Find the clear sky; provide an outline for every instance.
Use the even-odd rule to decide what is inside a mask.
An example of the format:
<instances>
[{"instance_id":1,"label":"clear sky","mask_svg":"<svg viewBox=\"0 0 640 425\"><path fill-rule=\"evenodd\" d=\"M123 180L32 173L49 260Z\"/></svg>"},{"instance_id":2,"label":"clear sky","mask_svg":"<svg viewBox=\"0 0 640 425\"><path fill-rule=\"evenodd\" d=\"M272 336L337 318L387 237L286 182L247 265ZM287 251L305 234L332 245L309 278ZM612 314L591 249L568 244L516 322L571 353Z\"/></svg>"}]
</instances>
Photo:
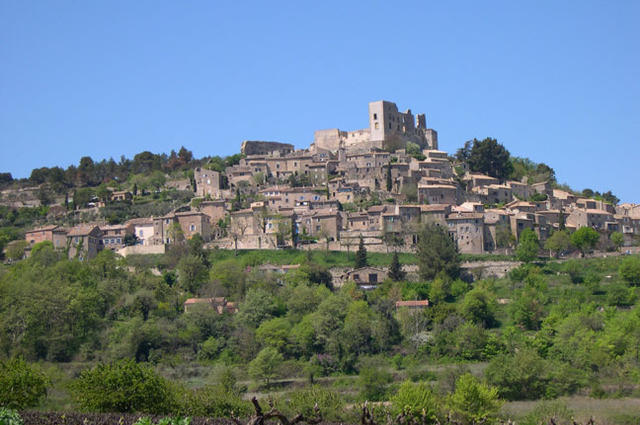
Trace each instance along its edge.
<instances>
[{"instance_id":1,"label":"clear sky","mask_svg":"<svg viewBox=\"0 0 640 425\"><path fill-rule=\"evenodd\" d=\"M577 189L611 190L624 201L640 201L640 1L358 1L146 1L68 1L0 0L0 171L26 178L35 167L77 164L81 156L118 159L145 150L167 153L184 145L198 156L238 153L242 140L279 140L305 147L313 140L313 130L327 128L356 129L368 126L367 102L382 99L394 101L400 109L427 113L427 124L438 131L441 150L453 152L470 138L495 137L514 154L550 164L560 180Z\"/></svg>"}]
</instances>

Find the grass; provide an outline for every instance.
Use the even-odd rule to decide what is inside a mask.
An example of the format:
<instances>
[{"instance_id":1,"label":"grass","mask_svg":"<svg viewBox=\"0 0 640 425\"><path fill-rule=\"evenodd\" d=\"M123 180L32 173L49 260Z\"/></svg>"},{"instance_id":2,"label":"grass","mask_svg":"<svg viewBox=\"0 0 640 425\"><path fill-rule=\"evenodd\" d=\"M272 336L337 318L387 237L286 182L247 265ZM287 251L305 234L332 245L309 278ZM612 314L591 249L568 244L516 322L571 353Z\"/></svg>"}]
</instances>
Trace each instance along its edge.
<instances>
[{"instance_id":1,"label":"grass","mask_svg":"<svg viewBox=\"0 0 640 425\"><path fill-rule=\"evenodd\" d=\"M574 396L572 397L563 397L558 400L566 404L567 408L571 410L575 419L579 423L586 423L592 416L597 425L634 425L640 423L640 398L596 399L584 396ZM540 401L514 401L516 402L506 402L502 409L502 413L506 416L517 420L533 410Z\"/></svg>"}]
</instances>

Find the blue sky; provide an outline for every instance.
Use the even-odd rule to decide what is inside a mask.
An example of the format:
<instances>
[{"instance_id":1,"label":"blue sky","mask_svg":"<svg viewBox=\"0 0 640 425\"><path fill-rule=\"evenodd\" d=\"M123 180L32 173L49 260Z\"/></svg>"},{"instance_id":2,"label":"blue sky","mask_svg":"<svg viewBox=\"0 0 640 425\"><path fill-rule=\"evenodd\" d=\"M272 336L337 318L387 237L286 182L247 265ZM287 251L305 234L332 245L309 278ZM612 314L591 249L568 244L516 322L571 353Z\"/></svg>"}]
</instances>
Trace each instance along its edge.
<instances>
[{"instance_id":1,"label":"blue sky","mask_svg":"<svg viewBox=\"0 0 640 425\"><path fill-rule=\"evenodd\" d=\"M318 2L160 1L0 1L0 171L9 171L16 177L26 177L34 167L77 164L81 156L118 159L145 150L164 153L184 145L198 156L238 153L242 139L287 141L304 148L312 141L314 130L324 128L359 129L367 126L367 102L382 99L394 101L400 109L427 113L427 124L439 132L440 147L452 153L470 138L495 137L514 154L550 164L560 180L577 189L611 190L623 200L640 202L640 1L457 1L453 2L327 1Z\"/></svg>"}]
</instances>

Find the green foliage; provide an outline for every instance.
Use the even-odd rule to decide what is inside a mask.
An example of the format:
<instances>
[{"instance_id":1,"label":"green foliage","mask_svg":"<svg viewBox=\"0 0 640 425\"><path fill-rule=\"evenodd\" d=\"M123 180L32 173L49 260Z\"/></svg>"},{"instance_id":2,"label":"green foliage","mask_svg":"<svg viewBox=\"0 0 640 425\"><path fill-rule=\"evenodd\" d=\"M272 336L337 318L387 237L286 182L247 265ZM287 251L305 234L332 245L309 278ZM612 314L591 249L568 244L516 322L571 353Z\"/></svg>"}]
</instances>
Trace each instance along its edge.
<instances>
[{"instance_id":1,"label":"green foliage","mask_svg":"<svg viewBox=\"0 0 640 425\"><path fill-rule=\"evenodd\" d=\"M486 138L481 141L474 139L469 155L468 160L469 167L471 171L485 174L500 179L505 179L509 177L513 170L513 166L510 160L510 154L505 148L494 139L490 138Z\"/></svg>"},{"instance_id":2,"label":"green foliage","mask_svg":"<svg viewBox=\"0 0 640 425\"><path fill-rule=\"evenodd\" d=\"M84 409L102 412L142 412L158 414L170 413L174 406L174 398L169 383L159 376L148 366L136 363L132 360L126 359L106 364L102 362L92 369L84 370L76 380L72 382L71 391L75 401Z\"/></svg>"},{"instance_id":3,"label":"green foliage","mask_svg":"<svg viewBox=\"0 0 640 425\"><path fill-rule=\"evenodd\" d=\"M22 409L34 407L46 396L49 380L39 368L28 364L21 356L1 361L0 362L0 405L12 409Z\"/></svg>"},{"instance_id":4,"label":"green foliage","mask_svg":"<svg viewBox=\"0 0 640 425\"><path fill-rule=\"evenodd\" d=\"M538 255L539 247L539 241L537 236L533 230L529 229L524 229L520 235L520 239L518 245L516 249L516 258L520 261L527 263L532 261L536 259Z\"/></svg>"},{"instance_id":5,"label":"green foliage","mask_svg":"<svg viewBox=\"0 0 640 425\"><path fill-rule=\"evenodd\" d=\"M449 397L447 403L453 418L463 425L470 425L485 422L495 418L501 407L502 403L499 398L497 389L480 382L472 374L464 374L457 380L455 391Z\"/></svg>"},{"instance_id":6,"label":"green foliage","mask_svg":"<svg viewBox=\"0 0 640 425\"><path fill-rule=\"evenodd\" d=\"M17 411L9 408L0 407L0 425L23 425L24 423L22 419Z\"/></svg>"},{"instance_id":7,"label":"green foliage","mask_svg":"<svg viewBox=\"0 0 640 425\"><path fill-rule=\"evenodd\" d=\"M283 357L276 348L270 347L266 347L259 352L255 359L250 362L248 366L248 372L250 377L255 380L260 380L264 382L264 384L268 386L272 380L278 376L278 370L283 361Z\"/></svg>"},{"instance_id":8,"label":"green foliage","mask_svg":"<svg viewBox=\"0 0 640 425\"><path fill-rule=\"evenodd\" d=\"M399 386L397 393L390 398L392 413L396 416L402 413L418 420L424 418L423 424L429 424L436 423L438 410L438 405L437 400L430 386L423 382L417 383L413 383L409 381L405 381Z\"/></svg>"},{"instance_id":9,"label":"green foliage","mask_svg":"<svg viewBox=\"0 0 640 425\"><path fill-rule=\"evenodd\" d=\"M434 224L426 224L420 231L418 235L417 254L420 278L430 280L440 273L444 273L452 278L456 278L459 273L460 258L454 242L448 234L447 230Z\"/></svg>"},{"instance_id":10,"label":"green foliage","mask_svg":"<svg viewBox=\"0 0 640 425\"><path fill-rule=\"evenodd\" d=\"M367 253L364 243L363 237L361 236L360 235L359 243L359 247L356 253L355 264L355 268L360 268L368 266Z\"/></svg>"},{"instance_id":11,"label":"green foliage","mask_svg":"<svg viewBox=\"0 0 640 425\"><path fill-rule=\"evenodd\" d=\"M314 385L304 389L288 393L284 399L276 403L276 407L278 407L286 414L290 416L301 414L305 417L314 417L314 412L316 405L324 420L335 422L343 421L345 417L345 403L343 398L340 394L319 386Z\"/></svg>"},{"instance_id":12,"label":"green foliage","mask_svg":"<svg viewBox=\"0 0 640 425\"><path fill-rule=\"evenodd\" d=\"M495 357L490 363L485 372L488 382L498 388L501 396L509 400L532 400L574 393L582 384L580 375L575 373L569 365L544 359L535 351L528 349L523 349L512 355L505 354Z\"/></svg>"},{"instance_id":13,"label":"green foliage","mask_svg":"<svg viewBox=\"0 0 640 425\"><path fill-rule=\"evenodd\" d=\"M406 273L402 269L402 265L400 264L397 252L394 252L391 264L389 268L389 278L395 281L401 281L405 279Z\"/></svg>"},{"instance_id":14,"label":"green foliage","mask_svg":"<svg viewBox=\"0 0 640 425\"><path fill-rule=\"evenodd\" d=\"M582 227L574 232L571 236L571 243L582 252L583 256L586 251L587 251L595 247L599 240L600 236L597 231L589 227Z\"/></svg>"},{"instance_id":15,"label":"green foliage","mask_svg":"<svg viewBox=\"0 0 640 425\"><path fill-rule=\"evenodd\" d=\"M464 318L484 327L493 327L496 323L495 313L497 306L494 296L488 290L478 287L476 287L466 294L460 306L460 312Z\"/></svg>"},{"instance_id":16,"label":"green foliage","mask_svg":"<svg viewBox=\"0 0 640 425\"><path fill-rule=\"evenodd\" d=\"M610 235L610 239L618 251L623 245L624 243L624 236L622 233L618 232L614 232Z\"/></svg>"},{"instance_id":17,"label":"green foliage","mask_svg":"<svg viewBox=\"0 0 640 425\"><path fill-rule=\"evenodd\" d=\"M229 391L220 385L208 385L203 387L195 389L188 389L179 387L174 389L177 398L176 405L174 409L175 413L182 416L192 416L218 418L227 418L233 415L245 416L251 412L251 408L250 403L242 399L241 395L233 391Z\"/></svg>"},{"instance_id":18,"label":"green foliage","mask_svg":"<svg viewBox=\"0 0 640 425\"><path fill-rule=\"evenodd\" d=\"M636 286L640 286L640 257L626 257L621 263L619 267L618 272L621 278L625 280L628 284Z\"/></svg>"},{"instance_id":19,"label":"green foliage","mask_svg":"<svg viewBox=\"0 0 640 425\"><path fill-rule=\"evenodd\" d=\"M560 230L552 233L550 237L545 241L544 248L555 253L556 256L565 251L569 250L571 243L571 238L569 234L566 230Z\"/></svg>"},{"instance_id":20,"label":"green foliage","mask_svg":"<svg viewBox=\"0 0 640 425\"><path fill-rule=\"evenodd\" d=\"M388 372L381 368L374 365L368 365L361 368L358 378L359 395L361 400L366 401L379 401L384 400L387 394L387 389L389 384L392 380L392 376Z\"/></svg>"}]
</instances>

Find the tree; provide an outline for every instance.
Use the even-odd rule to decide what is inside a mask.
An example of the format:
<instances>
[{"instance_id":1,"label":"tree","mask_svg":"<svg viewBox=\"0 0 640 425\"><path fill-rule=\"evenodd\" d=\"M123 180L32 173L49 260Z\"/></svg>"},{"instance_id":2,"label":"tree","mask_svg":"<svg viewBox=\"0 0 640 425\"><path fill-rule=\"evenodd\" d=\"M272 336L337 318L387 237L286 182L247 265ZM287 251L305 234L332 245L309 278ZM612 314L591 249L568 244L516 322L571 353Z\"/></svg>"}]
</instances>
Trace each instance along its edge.
<instances>
[{"instance_id":1,"label":"tree","mask_svg":"<svg viewBox=\"0 0 640 425\"><path fill-rule=\"evenodd\" d=\"M464 318L485 327L492 327L496 322L495 316L496 306L497 308L496 302L492 295L486 290L477 286L466 294L460 306L460 312Z\"/></svg>"},{"instance_id":2,"label":"tree","mask_svg":"<svg viewBox=\"0 0 640 425\"><path fill-rule=\"evenodd\" d=\"M18 357L0 361L0 405L12 409L23 409L37 406L41 399L46 396L49 380L39 368L29 365L22 357Z\"/></svg>"},{"instance_id":3,"label":"tree","mask_svg":"<svg viewBox=\"0 0 640 425\"><path fill-rule=\"evenodd\" d=\"M624 237L622 233L618 232L614 232L610 235L610 239L616 248L616 250L618 250L623 246L624 242Z\"/></svg>"},{"instance_id":4,"label":"tree","mask_svg":"<svg viewBox=\"0 0 640 425\"><path fill-rule=\"evenodd\" d=\"M497 389L480 382L472 375L468 373L461 376L456 382L456 388L453 394L449 397L448 404L453 416L460 424L465 425L484 423L494 417L500 410L502 403L499 399Z\"/></svg>"},{"instance_id":5,"label":"tree","mask_svg":"<svg viewBox=\"0 0 640 425\"><path fill-rule=\"evenodd\" d=\"M361 235L359 241L359 246L358 250L356 254L355 263L355 268L360 268L365 267L368 265L367 256L367 252L364 243L363 237Z\"/></svg>"},{"instance_id":6,"label":"tree","mask_svg":"<svg viewBox=\"0 0 640 425\"><path fill-rule=\"evenodd\" d=\"M419 423L426 424L436 423L436 416L438 409L437 400L431 387L426 382L413 383L409 381L403 381L395 395L391 398L392 412L396 416L402 413L412 417L417 420L424 418L426 420Z\"/></svg>"},{"instance_id":7,"label":"tree","mask_svg":"<svg viewBox=\"0 0 640 425\"><path fill-rule=\"evenodd\" d=\"M445 229L435 224L428 223L418 232L417 255L420 277L425 280L431 280L438 274L443 272L453 278L457 277L459 273L460 260L458 251L453 240Z\"/></svg>"},{"instance_id":8,"label":"tree","mask_svg":"<svg viewBox=\"0 0 640 425\"><path fill-rule=\"evenodd\" d=\"M473 140L473 145L470 151L468 162L471 171L483 173L502 180L508 178L514 168L510 160L510 153L500 144L494 139L490 138L486 138L480 142L476 139Z\"/></svg>"},{"instance_id":9,"label":"tree","mask_svg":"<svg viewBox=\"0 0 640 425\"><path fill-rule=\"evenodd\" d=\"M391 168L391 164L390 162L387 166L386 181L386 190L389 192L391 192L393 186Z\"/></svg>"},{"instance_id":10,"label":"tree","mask_svg":"<svg viewBox=\"0 0 640 425\"><path fill-rule=\"evenodd\" d=\"M507 248L511 247L514 243L515 239L509 225L505 223L496 225L496 248Z\"/></svg>"},{"instance_id":11,"label":"tree","mask_svg":"<svg viewBox=\"0 0 640 425\"><path fill-rule=\"evenodd\" d=\"M196 292L207 276L207 269L200 258L193 254L189 254L181 258L177 266L178 272L178 281L183 289L192 293Z\"/></svg>"},{"instance_id":12,"label":"tree","mask_svg":"<svg viewBox=\"0 0 640 425\"><path fill-rule=\"evenodd\" d=\"M157 414L162 414L170 412L174 401L169 383L163 378L156 374L149 366L142 365L129 358L115 362L99 364L92 369L85 369L71 385L71 392L76 402L83 408L91 411L106 412L141 412Z\"/></svg>"},{"instance_id":13,"label":"tree","mask_svg":"<svg viewBox=\"0 0 640 425\"><path fill-rule=\"evenodd\" d=\"M597 231L589 227L583 227L575 231L571 236L571 243L577 248L581 251L582 256L584 256L585 252L589 250L594 248L598 242L600 237Z\"/></svg>"},{"instance_id":14,"label":"tree","mask_svg":"<svg viewBox=\"0 0 640 425\"><path fill-rule=\"evenodd\" d=\"M562 252L567 251L571 245L571 241L570 236L568 232L564 230L560 230L553 232L551 236L545 241L544 248L550 251L550 255L551 257L551 252L555 253L556 258Z\"/></svg>"},{"instance_id":15,"label":"tree","mask_svg":"<svg viewBox=\"0 0 640 425\"><path fill-rule=\"evenodd\" d=\"M539 247L539 241L537 236L533 230L526 228L528 229L523 230L520 236L520 240L516 249L516 258L520 261L528 263L536 259L538 255Z\"/></svg>"},{"instance_id":16,"label":"tree","mask_svg":"<svg viewBox=\"0 0 640 425\"><path fill-rule=\"evenodd\" d=\"M266 347L258 353L255 359L250 362L248 366L248 372L250 377L255 380L261 380L268 386L271 380L275 379L278 375L278 369L283 362L283 358L276 348L272 347Z\"/></svg>"},{"instance_id":17,"label":"tree","mask_svg":"<svg viewBox=\"0 0 640 425\"><path fill-rule=\"evenodd\" d=\"M402 266L399 261L398 254L397 252L394 252L389 270L389 277L394 281L401 281L405 279L406 273L402 270Z\"/></svg>"},{"instance_id":18,"label":"tree","mask_svg":"<svg viewBox=\"0 0 640 425\"><path fill-rule=\"evenodd\" d=\"M640 286L640 258L636 257L628 257L623 260L620 265L618 272L621 278L625 280L628 283L635 286Z\"/></svg>"}]
</instances>

